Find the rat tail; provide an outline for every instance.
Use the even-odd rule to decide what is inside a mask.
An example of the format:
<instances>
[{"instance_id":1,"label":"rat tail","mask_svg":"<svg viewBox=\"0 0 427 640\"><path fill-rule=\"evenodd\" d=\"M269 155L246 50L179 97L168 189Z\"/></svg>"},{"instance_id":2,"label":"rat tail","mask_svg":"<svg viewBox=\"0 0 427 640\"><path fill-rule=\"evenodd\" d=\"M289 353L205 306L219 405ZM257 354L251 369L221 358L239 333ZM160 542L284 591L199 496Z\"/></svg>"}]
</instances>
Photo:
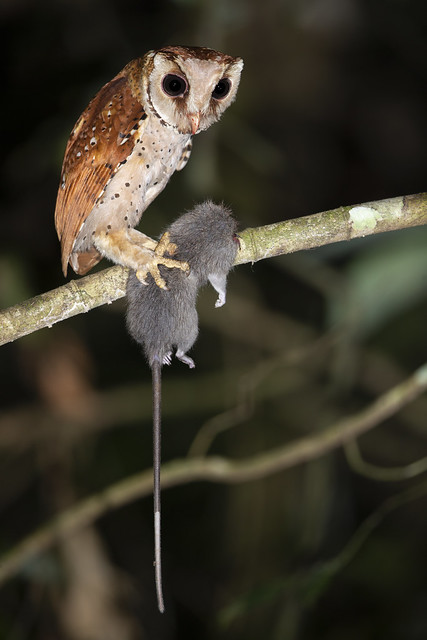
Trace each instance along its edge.
<instances>
[{"instance_id":1,"label":"rat tail","mask_svg":"<svg viewBox=\"0 0 427 640\"><path fill-rule=\"evenodd\" d=\"M160 480L161 458L161 375L162 363L159 357L154 357L151 364L153 387L153 474L154 517L155 571L155 580L159 612L164 613L164 606L162 586L161 559L161 493Z\"/></svg>"}]
</instances>

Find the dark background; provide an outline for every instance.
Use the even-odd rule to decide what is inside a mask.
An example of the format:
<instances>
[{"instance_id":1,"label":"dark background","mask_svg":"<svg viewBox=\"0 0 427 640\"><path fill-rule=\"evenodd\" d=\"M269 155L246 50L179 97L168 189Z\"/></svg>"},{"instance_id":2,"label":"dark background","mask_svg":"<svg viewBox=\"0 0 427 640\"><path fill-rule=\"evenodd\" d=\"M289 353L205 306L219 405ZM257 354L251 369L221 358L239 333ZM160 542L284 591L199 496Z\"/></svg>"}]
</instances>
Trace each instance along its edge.
<instances>
[{"instance_id":1,"label":"dark background","mask_svg":"<svg viewBox=\"0 0 427 640\"><path fill-rule=\"evenodd\" d=\"M425 0L237 0L185 0L146 2L134 0L2 0L0 7L2 54L0 306L4 308L63 284L53 213L63 153L72 125L95 92L133 58L168 43L210 46L244 58L245 66L237 100L217 125L196 138L191 160L143 215L143 230L155 236L177 214L207 196L230 204L243 228L314 213L334 207L425 191L426 145L427 16ZM313 462L258 481L232 486L196 483L163 491L165 616L156 612L152 564L152 503L149 497L109 513L91 526L59 543L0 588L0 637L8 640L185 638L304 639L380 638L414 640L427 638L427 499L421 498L391 512L348 559L340 555L365 519L391 496L422 480L387 482L361 476L340 450ZM185 456L201 426L246 397L242 419L216 437L209 452L236 458L253 455L319 430L369 404L426 360L427 278L426 229L418 228L239 267L230 277L227 307L213 310L215 295L208 289L200 297L201 334L192 354L198 366L194 372L177 363L164 373L164 461ZM123 300L2 347L0 361L0 548L4 553L62 509L151 465L150 378L148 369L124 330ZM427 402L425 397L360 439L364 458L382 467L401 466L427 455ZM322 562L341 557L332 575L324 571Z\"/></svg>"}]
</instances>

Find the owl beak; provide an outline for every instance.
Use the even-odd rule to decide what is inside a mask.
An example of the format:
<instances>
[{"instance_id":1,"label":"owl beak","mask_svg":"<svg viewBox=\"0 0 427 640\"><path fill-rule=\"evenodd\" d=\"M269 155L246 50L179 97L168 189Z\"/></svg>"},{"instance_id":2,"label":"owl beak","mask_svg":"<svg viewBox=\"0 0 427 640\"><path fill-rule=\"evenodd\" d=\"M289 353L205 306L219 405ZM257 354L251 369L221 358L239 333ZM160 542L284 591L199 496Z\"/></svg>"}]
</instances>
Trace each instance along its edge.
<instances>
[{"instance_id":1,"label":"owl beak","mask_svg":"<svg viewBox=\"0 0 427 640\"><path fill-rule=\"evenodd\" d=\"M198 130L200 122L200 113L194 113L196 114L191 114L189 115L189 119L191 123L192 135L196 134Z\"/></svg>"}]
</instances>

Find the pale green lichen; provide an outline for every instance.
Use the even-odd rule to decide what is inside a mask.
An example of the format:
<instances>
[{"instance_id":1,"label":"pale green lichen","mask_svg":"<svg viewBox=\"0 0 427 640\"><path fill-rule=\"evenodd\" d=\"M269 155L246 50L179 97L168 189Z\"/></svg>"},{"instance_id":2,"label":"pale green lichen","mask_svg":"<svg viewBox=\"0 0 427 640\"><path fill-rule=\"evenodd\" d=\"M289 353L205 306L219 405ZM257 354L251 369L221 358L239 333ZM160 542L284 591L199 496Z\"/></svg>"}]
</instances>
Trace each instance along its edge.
<instances>
[{"instance_id":1,"label":"pale green lichen","mask_svg":"<svg viewBox=\"0 0 427 640\"><path fill-rule=\"evenodd\" d=\"M376 227L378 219L381 218L379 214L374 208L366 206L356 206L349 210L350 221L355 232L361 233L366 232L372 231Z\"/></svg>"}]
</instances>

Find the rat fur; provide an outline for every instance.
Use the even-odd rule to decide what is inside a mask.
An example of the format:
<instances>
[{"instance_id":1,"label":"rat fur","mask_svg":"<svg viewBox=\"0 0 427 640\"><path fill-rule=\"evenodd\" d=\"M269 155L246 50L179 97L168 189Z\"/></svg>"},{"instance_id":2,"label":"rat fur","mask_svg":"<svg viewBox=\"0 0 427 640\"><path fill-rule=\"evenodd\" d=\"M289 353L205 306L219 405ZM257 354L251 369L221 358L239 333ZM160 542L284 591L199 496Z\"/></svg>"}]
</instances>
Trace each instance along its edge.
<instances>
[{"instance_id":1,"label":"rat fur","mask_svg":"<svg viewBox=\"0 0 427 640\"><path fill-rule=\"evenodd\" d=\"M234 263L239 246L236 221L226 207L207 201L196 206L173 222L166 231L169 235L169 239L176 247L172 258L189 263L190 271L188 275L179 269L169 269L159 264L160 273L167 285L167 289L160 289L150 274L147 278L147 285L142 284L133 272L129 274L127 289L127 327L130 334L142 347L152 372L153 384L153 447L154 493L155 556L156 587L159 610L164 611L161 576L160 511L160 455L161 433L161 369L164 364L170 364L173 355L191 368L195 367L194 362L186 353L193 346L198 334L198 320L196 301L199 288L209 282L219 294L215 306L219 307L225 304L227 276Z\"/></svg>"}]
</instances>

